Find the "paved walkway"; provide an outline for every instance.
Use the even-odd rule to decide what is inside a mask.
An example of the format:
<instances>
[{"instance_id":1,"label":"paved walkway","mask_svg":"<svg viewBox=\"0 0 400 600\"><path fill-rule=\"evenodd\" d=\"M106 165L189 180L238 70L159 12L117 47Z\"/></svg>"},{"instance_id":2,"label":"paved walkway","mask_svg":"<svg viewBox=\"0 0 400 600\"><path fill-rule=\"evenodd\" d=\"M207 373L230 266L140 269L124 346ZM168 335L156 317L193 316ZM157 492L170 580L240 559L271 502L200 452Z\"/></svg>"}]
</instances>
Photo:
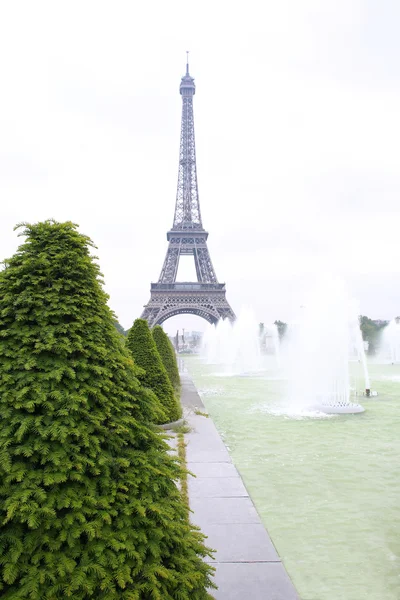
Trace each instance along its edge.
<instances>
[{"instance_id":1,"label":"paved walkway","mask_svg":"<svg viewBox=\"0 0 400 600\"><path fill-rule=\"evenodd\" d=\"M208 537L207 545L217 551L213 563L216 568L215 580L219 589L212 594L218 600L298 600L298 596L290 579L261 521L250 497L211 418L195 414L196 409L205 410L194 384L186 373L181 373L182 387L181 396L185 417L192 429L191 433L185 435L188 468L197 478L189 477L189 496L193 523L197 524Z\"/></svg>"}]
</instances>

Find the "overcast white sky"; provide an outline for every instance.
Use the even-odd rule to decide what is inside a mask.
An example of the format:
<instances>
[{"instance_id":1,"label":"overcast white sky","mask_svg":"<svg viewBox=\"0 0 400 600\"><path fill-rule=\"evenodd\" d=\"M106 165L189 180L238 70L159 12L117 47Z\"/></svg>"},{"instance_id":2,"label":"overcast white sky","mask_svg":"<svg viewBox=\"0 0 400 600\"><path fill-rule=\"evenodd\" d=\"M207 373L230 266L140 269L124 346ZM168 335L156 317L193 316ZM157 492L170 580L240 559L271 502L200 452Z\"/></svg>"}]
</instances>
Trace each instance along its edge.
<instances>
[{"instance_id":1,"label":"overcast white sky","mask_svg":"<svg viewBox=\"0 0 400 600\"><path fill-rule=\"evenodd\" d=\"M111 305L123 326L127 329L149 298L149 284L158 278L167 247L166 232L172 224L177 179L181 101L178 87L185 68L185 49L191 50L191 74L196 78L195 119L200 200L204 227L210 232L209 247L219 280L227 283L227 297L235 310L250 304L261 321L290 320L316 273L329 269L346 277L364 313L374 318L391 318L400 313L399 217L400 177L400 2L396 0L350 0L176 1L7 1L0 3L0 258L11 256L21 241L12 227L21 220L34 222L48 218L75 221L96 243ZM191 329L195 318L182 317L177 323ZM166 323L166 330L176 330L176 319Z\"/></svg>"}]
</instances>

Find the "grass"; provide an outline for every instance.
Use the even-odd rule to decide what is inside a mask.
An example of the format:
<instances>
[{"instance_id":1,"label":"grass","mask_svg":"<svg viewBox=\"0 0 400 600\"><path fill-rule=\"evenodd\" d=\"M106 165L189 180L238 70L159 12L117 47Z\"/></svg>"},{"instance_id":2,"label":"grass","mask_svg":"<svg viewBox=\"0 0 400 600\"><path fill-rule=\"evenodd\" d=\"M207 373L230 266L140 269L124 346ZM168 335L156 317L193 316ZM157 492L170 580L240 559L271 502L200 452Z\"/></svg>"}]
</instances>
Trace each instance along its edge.
<instances>
[{"instance_id":1,"label":"grass","mask_svg":"<svg viewBox=\"0 0 400 600\"><path fill-rule=\"evenodd\" d=\"M181 480L181 490L182 498L188 510L189 510L188 480L188 475L186 463L186 445L184 435L181 431L177 436L178 444L177 443L178 452L178 456L184 469Z\"/></svg>"},{"instance_id":2,"label":"grass","mask_svg":"<svg viewBox=\"0 0 400 600\"><path fill-rule=\"evenodd\" d=\"M209 414L206 413L201 411L202 410L196 409L194 410L196 411L194 411L196 415L203 416L207 418L209 418Z\"/></svg>"},{"instance_id":3,"label":"grass","mask_svg":"<svg viewBox=\"0 0 400 600\"><path fill-rule=\"evenodd\" d=\"M192 429L191 428L185 420L182 424L178 424L171 427L170 430L171 431L175 432L173 433L181 434L190 433Z\"/></svg>"}]
</instances>

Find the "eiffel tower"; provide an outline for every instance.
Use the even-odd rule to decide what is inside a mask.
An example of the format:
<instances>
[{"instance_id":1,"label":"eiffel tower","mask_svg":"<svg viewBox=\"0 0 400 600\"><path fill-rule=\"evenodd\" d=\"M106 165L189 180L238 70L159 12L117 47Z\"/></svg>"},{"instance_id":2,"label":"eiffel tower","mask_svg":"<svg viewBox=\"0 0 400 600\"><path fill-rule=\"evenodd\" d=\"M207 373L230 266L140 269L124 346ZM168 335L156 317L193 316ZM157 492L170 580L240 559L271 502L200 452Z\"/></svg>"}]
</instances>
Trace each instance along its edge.
<instances>
[{"instance_id":1,"label":"eiffel tower","mask_svg":"<svg viewBox=\"0 0 400 600\"><path fill-rule=\"evenodd\" d=\"M219 283L213 266L207 245L208 233L203 228L201 216L198 191L195 143L193 105L193 97L195 93L195 83L189 72L189 65L187 60L185 75L181 78L180 91L182 98L182 111L178 183L174 219L172 229L167 233L168 247L167 252L158 282L151 284L151 297L142 314L142 318L146 319L150 326L161 324L170 317L180 314L193 314L201 317L211 323L217 323L221 318L235 320L235 315L226 298L225 283ZM176 282L180 255L193 255L198 282Z\"/></svg>"}]
</instances>

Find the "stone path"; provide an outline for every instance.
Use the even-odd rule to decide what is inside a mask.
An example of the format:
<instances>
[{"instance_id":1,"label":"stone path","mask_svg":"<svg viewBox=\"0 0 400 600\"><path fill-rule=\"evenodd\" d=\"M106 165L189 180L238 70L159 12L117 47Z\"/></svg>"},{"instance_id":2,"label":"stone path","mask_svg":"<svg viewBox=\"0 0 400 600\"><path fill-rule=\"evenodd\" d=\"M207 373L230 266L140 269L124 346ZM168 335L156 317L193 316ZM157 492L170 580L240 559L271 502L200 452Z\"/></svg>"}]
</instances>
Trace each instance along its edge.
<instances>
[{"instance_id":1,"label":"stone path","mask_svg":"<svg viewBox=\"0 0 400 600\"><path fill-rule=\"evenodd\" d=\"M193 430L185 436L187 445L186 449L188 468L197 478L189 477L188 483L192 522L200 526L203 532L208 536L207 545L216 550L215 560L211 561L216 568L215 580L219 590L212 592L216 600L245 600L248 596L250 600L299 600L297 593L261 521L250 497L211 418L196 414L196 409L206 411L192 381L186 373L181 373L182 385L181 397L186 421Z\"/></svg>"}]
</instances>

